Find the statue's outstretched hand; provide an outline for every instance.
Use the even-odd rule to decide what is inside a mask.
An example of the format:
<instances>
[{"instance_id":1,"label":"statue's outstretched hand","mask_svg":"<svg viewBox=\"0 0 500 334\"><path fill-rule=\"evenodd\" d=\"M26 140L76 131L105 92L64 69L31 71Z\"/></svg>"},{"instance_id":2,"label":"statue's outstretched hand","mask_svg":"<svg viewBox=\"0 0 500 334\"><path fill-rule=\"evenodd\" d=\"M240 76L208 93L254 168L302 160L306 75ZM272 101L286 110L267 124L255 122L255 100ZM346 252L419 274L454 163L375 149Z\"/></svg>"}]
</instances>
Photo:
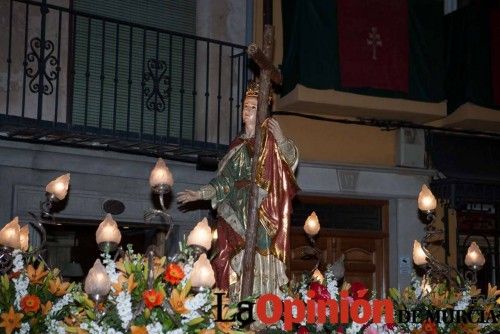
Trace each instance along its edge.
<instances>
[{"instance_id":1,"label":"statue's outstretched hand","mask_svg":"<svg viewBox=\"0 0 500 334\"><path fill-rule=\"evenodd\" d=\"M271 118L268 122L268 126L270 131L273 135L275 139L278 144L283 142L285 139L283 133L279 124L275 119Z\"/></svg>"},{"instance_id":2,"label":"statue's outstretched hand","mask_svg":"<svg viewBox=\"0 0 500 334\"><path fill-rule=\"evenodd\" d=\"M195 191L187 189L185 191L179 192L176 196L177 202L183 205L184 204L203 199L201 198L201 194L199 191Z\"/></svg>"}]
</instances>

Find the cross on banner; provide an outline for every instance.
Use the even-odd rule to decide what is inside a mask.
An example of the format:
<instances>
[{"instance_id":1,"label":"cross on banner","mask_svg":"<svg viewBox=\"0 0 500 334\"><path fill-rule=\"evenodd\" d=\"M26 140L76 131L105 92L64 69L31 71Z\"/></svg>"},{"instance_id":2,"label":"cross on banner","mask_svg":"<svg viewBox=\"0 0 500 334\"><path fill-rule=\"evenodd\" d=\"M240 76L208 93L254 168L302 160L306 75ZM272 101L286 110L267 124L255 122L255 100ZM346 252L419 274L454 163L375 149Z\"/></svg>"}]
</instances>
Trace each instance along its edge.
<instances>
[{"instance_id":1,"label":"cross on banner","mask_svg":"<svg viewBox=\"0 0 500 334\"><path fill-rule=\"evenodd\" d=\"M377 27L372 27L367 40L367 44L372 47L372 58L373 60L377 60L377 46L381 47L382 43L380 35L378 31Z\"/></svg>"}]
</instances>

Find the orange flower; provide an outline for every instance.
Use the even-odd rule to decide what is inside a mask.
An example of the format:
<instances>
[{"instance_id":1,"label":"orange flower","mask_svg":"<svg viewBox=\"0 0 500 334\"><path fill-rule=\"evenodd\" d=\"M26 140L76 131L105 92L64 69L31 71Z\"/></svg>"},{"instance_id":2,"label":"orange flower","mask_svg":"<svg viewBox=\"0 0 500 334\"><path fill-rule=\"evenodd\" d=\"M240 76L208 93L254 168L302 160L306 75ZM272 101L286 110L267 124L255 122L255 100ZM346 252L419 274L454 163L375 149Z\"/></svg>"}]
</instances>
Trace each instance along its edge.
<instances>
[{"instance_id":1,"label":"orange flower","mask_svg":"<svg viewBox=\"0 0 500 334\"><path fill-rule=\"evenodd\" d=\"M44 316L48 314L48 312L52 309L52 305L53 306L51 301L46 301L48 302L44 305L45 304L41 304L42 315L44 315Z\"/></svg>"},{"instance_id":2,"label":"orange flower","mask_svg":"<svg viewBox=\"0 0 500 334\"><path fill-rule=\"evenodd\" d=\"M478 289L474 284L470 289L470 293L471 297L475 297L480 295L481 293L481 289Z\"/></svg>"},{"instance_id":3,"label":"orange flower","mask_svg":"<svg viewBox=\"0 0 500 334\"><path fill-rule=\"evenodd\" d=\"M422 329L424 334L436 334L438 333L436 324L432 321L433 320L428 319L427 320L423 322Z\"/></svg>"},{"instance_id":4,"label":"orange flower","mask_svg":"<svg viewBox=\"0 0 500 334\"><path fill-rule=\"evenodd\" d=\"M32 295L28 294L22 298L20 303L23 310L23 311L27 313L32 312L36 312L40 309L40 305L41 303L39 297L35 295Z\"/></svg>"},{"instance_id":5,"label":"orange flower","mask_svg":"<svg viewBox=\"0 0 500 334\"><path fill-rule=\"evenodd\" d=\"M117 283L113 284L112 287L114 288L114 292L117 296L121 291L122 293L125 282L127 285L127 290L130 294L136 288L138 284L134 281L134 275L132 274L131 273L127 280L127 278L125 278L124 274L120 273L118 277L118 279Z\"/></svg>"},{"instance_id":6,"label":"orange flower","mask_svg":"<svg viewBox=\"0 0 500 334\"><path fill-rule=\"evenodd\" d=\"M44 270L44 262L40 263L36 270L34 268L30 263L27 268L27 275L31 283L36 284L41 284L44 277L47 276L48 272Z\"/></svg>"},{"instance_id":7,"label":"orange flower","mask_svg":"<svg viewBox=\"0 0 500 334\"><path fill-rule=\"evenodd\" d=\"M21 319L23 318L23 314L21 313L15 313L13 308L11 305L9 312L7 313L1 313L0 317L2 320L2 322L0 322L0 328L4 328L6 334L11 334L16 328L20 328L21 326Z\"/></svg>"},{"instance_id":8,"label":"orange flower","mask_svg":"<svg viewBox=\"0 0 500 334\"><path fill-rule=\"evenodd\" d=\"M490 299L496 299L500 294L500 290L497 289L497 286L493 286L489 283L488 282L488 287L487 298Z\"/></svg>"},{"instance_id":9,"label":"orange flower","mask_svg":"<svg viewBox=\"0 0 500 334\"><path fill-rule=\"evenodd\" d=\"M148 334L146 327L142 326L131 326L131 334Z\"/></svg>"},{"instance_id":10,"label":"orange flower","mask_svg":"<svg viewBox=\"0 0 500 334\"><path fill-rule=\"evenodd\" d=\"M184 304L186 300L185 295L183 295L183 293L178 291L177 289L173 289L169 302L173 309L176 313L183 314L187 313L187 309L185 308Z\"/></svg>"},{"instance_id":11,"label":"orange flower","mask_svg":"<svg viewBox=\"0 0 500 334\"><path fill-rule=\"evenodd\" d=\"M148 290L143 293L143 297L145 304L148 309L151 309L162 304L164 299L164 297L162 293L157 291L153 289L149 290Z\"/></svg>"},{"instance_id":12,"label":"orange flower","mask_svg":"<svg viewBox=\"0 0 500 334\"><path fill-rule=\"evenodd\" d=\"M157 258L159 257L154 257L153 262L153 267L154 279L158 278L164 271L164 265L166 261L166 257Z\"/></svg>"},{"instance_id":13,"label":"orange flower","mask_svg":"<svg viewBox=\"0 0 500 334\"><path fill-rule=\"evenodd\" d=\"M169 263L165 271L164 277L165 281L166 281L174 285L176 285L180 283L184 277L185 275L182 268L178 264L174 263Z\"/></svg>"},{"instance_id":14,"label":"orange flower","mask_svg":"<svg viewBox=\"0 0 500 334\"><path fill-rule=\"evenodd\" d=\"M58 276L55 280L53 279L49 281L49 291L54 295L59 297L65 295L71 283L67 282L61 282L60 278Z\"/></svg>"},{"instance_id":15,"label":"orange flower","mask_svg":"<svg viewBox=\"0 0 500 334\"><path fill-rule=\"evenodd\" d=\"M138 285L139 284L134 281L134 274L130 274L127 281L127 290L129 293L133 293L132 292Z\"/></svg>"},{"instance_id":16,"label":"orange flower","mask_svg":"<svg viewBox=\"0 0 500 334\"><path fill-rule=\"evenodd\" d=\"M117 261L116 260L116 265L115 263L116 268L122 272L127 273L127 269L125 265L124 260L125 259L121 258Z\"/></svg>"},{"instance_id":17,"label":"orange flower","mask_svg":"<svg viewBox=\"0 0 500 334\"><path fill-rule=\"evenodd\" d=\"M203 330L199 333L202 334L216 334L216 331L213 329L201 329Z\"/></svg>"}]
</instances>

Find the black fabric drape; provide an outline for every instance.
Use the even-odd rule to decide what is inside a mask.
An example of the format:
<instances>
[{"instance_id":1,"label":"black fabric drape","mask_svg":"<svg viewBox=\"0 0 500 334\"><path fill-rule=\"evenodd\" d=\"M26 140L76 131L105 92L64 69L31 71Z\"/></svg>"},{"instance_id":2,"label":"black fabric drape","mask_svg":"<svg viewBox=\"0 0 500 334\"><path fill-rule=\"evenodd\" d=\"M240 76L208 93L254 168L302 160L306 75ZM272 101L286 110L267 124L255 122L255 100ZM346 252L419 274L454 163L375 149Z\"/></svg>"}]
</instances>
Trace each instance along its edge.
<instances>
[{"instance_id":1,"label":"black fabric drape","mask_svg":"<svg viewBox=\"0 0 500 334\"><path fill-rule=\"evenodd\" d=\"M476 2L446 16L446 39L447 43L446 58L446 91L448 103L448 113L451 113L464 103L471 102L481 106L494 108L492 93L490 47L490 36L488 8L480 3Z\"/></svg>"}]
</instances>

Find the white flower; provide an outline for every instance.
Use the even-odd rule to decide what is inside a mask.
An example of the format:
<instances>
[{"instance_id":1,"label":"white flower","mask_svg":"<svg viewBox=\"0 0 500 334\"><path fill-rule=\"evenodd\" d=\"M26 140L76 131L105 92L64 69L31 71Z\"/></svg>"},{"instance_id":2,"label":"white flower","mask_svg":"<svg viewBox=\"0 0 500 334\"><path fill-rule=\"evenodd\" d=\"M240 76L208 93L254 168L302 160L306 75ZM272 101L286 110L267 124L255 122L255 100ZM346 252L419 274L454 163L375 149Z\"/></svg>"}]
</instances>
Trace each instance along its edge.
<instances>
[{"instance_id":1,"label":"white flower","mask_svg":"<svg viewBox=\"0 0 500 334\"><path fill-rule=\"evenodd\" d=\"M302 283L299 290L299 294L304 302L306 302L310 299L307 295L309 289L306 283L304 282L302 282Z\"/></svg>"},{"instance_id":2,"label":"white flower","mask_svg":"<svg viewBox=\"0 0 500 334\"><path fill-rule=\"evenodd\" d=\"M185 264L183 267L183 271L185 276L184 277L181 281L180 284L181 287L183 287L189 279L193 268L192 265L189 264Z\"/></svg>"},{"instance_id":3,"label":"white flower","mask_svg":"<svg viewBox=\"0 0 500 334\"><path fill-rule=\"evenodd\" d=\"M118 282L119 273L117 272L116 268L116 264L112 258L111 260L111 255L109 254L100 254L103 258L103 264L105 265L106 271L109 277L112 284L114 284Z\"/></svg>"},{"instance_id":4,"label":"white flower","mask_svg":"<svg viewBox=\"0 0 500 334\"><path fill-rule=\"evenodd\" d=\"M48 316L49 318L54 316L67 305L71 303L73 300L73 296L70 294L66 294L60 300L55 303L50 311L49 310Z\"/></svg>"},{"instance_id":5,"label":"white flower","mask_svg":"<svg viewBox=\"0 0 500 334\"><path fill-rule=\"evenodd\" d=\"M200 309L208 303L208 294L202 292L197 294L192 298L188 299L185 303L186 310L187 309L191 311L199 310Z\"/></svg>"},{"instance_id":6,"label":"white flower","mask_svg":"<svg viewBox=\"0 0 500 334\"><path fill-rule=\"evenodd\" d=\"M182 324L185 324L196 318L200 317L200 314L196 311L191 311L182 315L182 321L181 319Z\"/></svg>"},{"instance_id":7,"label":"white flower","mask_svg":"<svg viewBox=\"0 0 500 334\"><path fill-rule=\"evenodd\" d=\"M48 319L48 317L46 321L47 329L47 333L50 334L65 334L66 332L65 327L60 324L60 322L54 319Z\"/></svg>"},{"instance_id":8,"label":"white flower","mask_svg":"<svg viewBox=\"0 0 500 334\"><path fill-rule=\"evenodd\" d=\"M96 322L92 321L88 323L84 323L80 324L80 328L89 332L89 334L124 334L124 333L113 328L108 328L104 326L99 326Z\"/></svg>"},{"instance_id":9,"label":"white flower","mask_svg":"<svg viewBox=\"0 0 500 334\"><path fill-rule=\"evenodd\" d=\"M123 291L121 292L120 292L116 299L117 307L118 314L122 323L122 328L126 330L128 328L128 324L129 324L133 317L131 298L131 296L127 291Z\"/></svg>"},{"instance_id":10,"label":"white flower","mask_svg":"<svg viewBox=\"0 0 500 334\"><path fill-rule=\"evenodd\" d=\"M21 328L17 331L14 333L19 334L29 334L30 332L30 327L29 323L25 322L21 324Z\"/></svg>"},{"instance_id":11,"label":"white flower","mask_svg":"<svg viewBox=\"0 0 500 334\"><path fill-rule=\"evenodd\" d=\"M465 310L469 305L471 301L471 297L468 290L462 292L462 297L458 302L454 309L457 310Z\"/></svg>"},{"instance_id":12,"label":"white flower","mask_svg":"<svg viewBox=\"0 0 500 334\"><path fill-rule=\"evenodd\" d=\"M116 330L112 328L108 328L106 332L104 333L109 334L123 334L123 332Z\"/></svg>"},{"instance_id":13,"label":"white flower","mask_svg":"<svg viewBox=\"0 0 500 334\"><path fill-rule=\"evenodd\" d=\"M361 329L363 325L364 324L359 324L355 322L352 322L349 327L346 328L346 334L357 334Z\"/></svg>"},{"instance_id":14,"label":"white flower","mask_svg":"<svg viewBox=\"0 0 500 334\"><path fill-rule=\"evenodd\" d=\"M153 323L146 326L146 327L148 334L163 334L162 327L161 323L157 322L155 322ZM182 331L181 332L182 334Z\"/></svg>"},{"instance_id":15,"label":"white flower","mask_svg":"<svg viewBox=\"0 0 500 334\"><path fill-rule=\"evenodd\" d=\"M13 262L13 266L12 270L13 272L17 272L21 271L24 267L24 263L22 254L20 250L18 249L17 249L13 251L13 258L14 256Z\"/></svg>"},{"instance_id":16,"label":"white flower","mask_svg":"<svg viewBox=\"0 0 500 334\"><path fill-rule=\"evenodd\" d=\"M168 331L164 334L182 334L184 333L183 329L179 328L180 329L170 330L172 331ZM149 331L148 334L150 333Z\"/></svg>"},{"instance_id":17,"label":"white flower","mask_svg":"<svg viewBox=\"0 0 500 334\"><path fill-rule=\"evenodd\" d=\"M334 277L333 274L329 275L328 276L329 272L327 272L327 276L326 280L327 284L327 289L332 299L338 299L338 285L337 281Z\"/></svg>"},{"instance_id":18,"label":"white flower","mask_svg":"<svg viewBox=\"0 0 500 334\"><path fill-rule=\"evenodd\" d=\"M19 278L14 278L13 280L15 288L15 297L14 306L15 306L17 310L21 310L20 302L22 298L28 294L28 291L29 279L23 274L18 277Z\"/></svg>"}]
</instances>

